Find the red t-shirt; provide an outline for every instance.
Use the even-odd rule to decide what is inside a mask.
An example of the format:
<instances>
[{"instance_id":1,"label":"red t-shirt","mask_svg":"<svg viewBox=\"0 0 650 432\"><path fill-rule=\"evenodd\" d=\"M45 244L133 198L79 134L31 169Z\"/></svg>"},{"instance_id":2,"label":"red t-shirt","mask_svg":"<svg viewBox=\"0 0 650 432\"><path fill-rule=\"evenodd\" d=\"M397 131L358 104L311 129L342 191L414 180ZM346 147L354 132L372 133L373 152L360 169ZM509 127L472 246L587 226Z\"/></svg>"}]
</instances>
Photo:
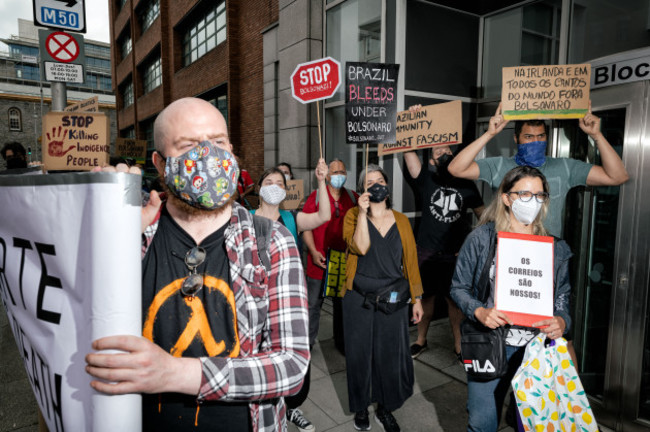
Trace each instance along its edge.
<instances>
[{"instance_id":1,"label":"red t-shirt","mask_svg":"<svg viewBox=\"0 0 650 432\"><path fill-rule=\"evenodd\" d=\"M240 174L240 176L238 180L238 190L240 195L244 193L246 189L247 189L255 183L253 181L247 170L243 169L241 169Z\"/></svg>"},{"instance_id":2,"label":"red t-shirt","mask_svg":"<svg viewBox=\"0 0 650 432\"><path fill-rule=\"evenodd\" d=\"M352 201L348 192L343 186L341 189L341 195L338 202L340 216L336 217L336 208L335 201L328 187L328 195L330 200L331 216L331 220L312 230L316 249L325 256L327 249L330 248L342 251L346 250L346 245L343 239L343 223L346 212L351 208L355 206L359 195L352 191L350 191L355 197L355 202ZM308 253L307 276L311 278L321 280L323 277L324 270L320 267L314 264L311 254ZM318 206L316 200L316 190L309 195L302 211L305 213L314 213L318 211Z\"/></svg>"}]
</instances>

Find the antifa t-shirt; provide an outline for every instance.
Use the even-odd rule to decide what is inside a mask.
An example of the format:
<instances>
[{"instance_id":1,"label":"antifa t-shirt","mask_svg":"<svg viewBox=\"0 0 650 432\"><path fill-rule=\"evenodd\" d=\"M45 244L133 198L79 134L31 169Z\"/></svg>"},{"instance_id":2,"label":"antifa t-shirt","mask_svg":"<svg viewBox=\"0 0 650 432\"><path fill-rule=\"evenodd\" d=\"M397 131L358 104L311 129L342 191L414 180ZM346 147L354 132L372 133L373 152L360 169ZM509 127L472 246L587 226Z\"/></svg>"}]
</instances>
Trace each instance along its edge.
<instances>
[{"instance_id":1,"label":"antifa t-shirt","mask_svg":"<svg viewBox=\"0 0 650 432\"><path fill-rule=\"evenodd\" d=\"M143 335L175 356L192 357L210 356L237 357L239 352L239 341L237 335L236 307L233 293L230 287L229 263L224 245L224 234L228 223L207 237L200 245L206 252L205 261L195 270L204 277L204 285L194 298L185 297L180 290L183 281L190 272L184 261L187 252L197 244L172 218L164 207L155 236L143 260ZM250 431L248 404L242 403L208 402L197 405L196 396L171 393L157 395L145 395L143 402L143 430L148 431L213 431L217 424L220 431Z\"/></svg>"},{"instance_id":2,"label":"antifa t-shirt","mask_svg":"<svg viewBox=\"0 0 650 432\"><path fill-rule=\"evenodd\" d=\"M420 195L422 206L422 217L418 231L417 244L421 247L437 252L456 253L471 230L471 226L465 214L467 210L482 206L483 202L474 182L449 176L442 177L428 170L427 166L423 166L416 181Z\"/></svg>"}]
</instances>

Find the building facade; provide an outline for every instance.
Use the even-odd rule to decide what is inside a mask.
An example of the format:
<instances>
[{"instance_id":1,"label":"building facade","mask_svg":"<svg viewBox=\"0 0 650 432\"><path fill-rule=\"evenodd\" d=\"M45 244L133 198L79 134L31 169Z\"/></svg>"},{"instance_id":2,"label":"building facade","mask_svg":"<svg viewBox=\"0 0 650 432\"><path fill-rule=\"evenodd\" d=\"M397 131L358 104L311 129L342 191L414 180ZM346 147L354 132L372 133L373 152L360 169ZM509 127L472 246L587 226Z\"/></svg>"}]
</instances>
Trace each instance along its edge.
<instances>
[{"instance_id":1,"label":"building facade","mask_svg":"<svg viewBox=\"0 0 650 432\"><path fill-rule=\"evenodd\" d=\"M149 157L153 147L153 123L157 114L168 104L179 98L193 96L208 100L221 110L228 122L231 140L242 165L256 179L263 170L264 161L262 144L264 127L263 111L262 30L277 20L278 6L276 1L232 1L184 0L110 0L112 51L115 93L117 98L119 136L149 140ZM148 170L152 175L154 171L149 161Z\"/></svg>"},{"instance_id":2,"label":"building facade","mask_svg":"<svg viewBox=\"0 0 650 432\"><path fill-rule=\"evenodd\" d=\"M50 111L51 99L51 91L49 82L45 81L40 68L38 29L31 21L18 19L19 35L10 35L0 39L7 46L6 51L0 53L0 134L3 138L1 145L9 141L18 141L32 154L28 155L32 161L42 161L41 144L42 117ZM114 142L116 134L115 98L113 94L111 79L110 47L108 43L90 40L84 40L86 58L85 71L85 82L80 84L72 83L67 84L67 99L69 104L95 96L99 99L100 111L109 116L111 135L110 143ZM0 159L0 169L5 169L4 160Z\"/></svg>"},{"instance_id":3,"label":"building facade","mask_svg":"<svg viewBox=\"0 0 650 432\"><path fill-rule=\"evenodd\" d=\"M460 99L463 107L463 143L468 143L484 132L500 100L501 70L505 66L585 63L607 68L616 79L591 91L594 112L602 118L602 130L623 159L631 179L623 186L611 188L576 188L567 199L563 234L575 254L572 265L574 324L573 340L578 352L580 375L601 424L616 431L650 430L650 236L647 174L650 168L650 6L647 0L231 0L221 1L111 0L112 50L120 136L151 140L153 119L165 105L183 96L197 96L213 102L227 117L235 150L255 179L265 167L288 161L309 190L314 182L312 172L318 158L320 133L326 159L341 158L350 170L346 186L354 189L365 159L362 147L345 143L345 112L343 88L322 104L302 104L292 98L289 78L297 64L329 56L341 61L399 63L398 109ZM597 147L580 132L576 120L550 121L549 155L600 163ZM389 174L395 207L418 223L420 210L411 185L405 181L402 155L379 157L371 147L369 160L381 164ZM512 122L507 130L491 141L479 156L513 155ZM491 198L491 191L481 185L486 202Z\"/></svg>"}]
</instances>

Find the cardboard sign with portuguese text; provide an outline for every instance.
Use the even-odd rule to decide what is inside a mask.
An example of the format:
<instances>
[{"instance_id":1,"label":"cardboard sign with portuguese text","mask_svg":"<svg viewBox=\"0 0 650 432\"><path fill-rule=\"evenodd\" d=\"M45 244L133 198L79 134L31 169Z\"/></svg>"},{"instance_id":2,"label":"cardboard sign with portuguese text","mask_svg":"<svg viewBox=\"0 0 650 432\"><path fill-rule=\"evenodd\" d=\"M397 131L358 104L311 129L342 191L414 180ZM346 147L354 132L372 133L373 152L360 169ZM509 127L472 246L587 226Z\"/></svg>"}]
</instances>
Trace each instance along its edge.
<instances>
[{"instance_id":1,"label":"cardboard sign with portuguese text","mask_svg":"<svg viewBox=\"0 0 650 432\"><path fill-rule=\"evenodd\" d=\"M462 101L452 101L450 102L425 106L416 112L402 111L397 114L396 137L396 143L379 145L378 150L379 155L398 153L442 145L458 144L462 142Z\"/></svg>"},{"instance_id":2,"label":"cardboard sign with portuguese text","mask_svg":"<svg viewBox=\"0 0 650 432\"><path fill-rule=\"evenodd\" d=\"M297 180L291 180L287 181L287 192L285 200L281 202L280 208L287 210L294 210L298 208L304 197L304 182L301 178Z\"/></svg>"},{"instance_id":3,"label":"cardboard sign with portuguese text","mask_svg":"<svg viewBox=\"0 0 650 432\"><path fill-rule=\"evenodd\" d=\"M502 69L502 110L504 119L509 120L582 118L588 111L590 94L591 64L573 64L571 65L553 65L506 67Z\"/></svg>"},{"instance_id":4,"label":"cardboard sign with portuguese text","mask_svg":"<svg viewBox=\"0 0 650 432\"><path fill-rule=\"evenodd\" d=\"M117 137L115 144L115 156L119 156L125 158L135 159L139 163L144 164L146 160L148 142L145 140L141 140L130 138L125 138Z\"/></svg>"},{"instance_id":5,"label":"cardboard sign with portuguese text","mask_svg":"<svg viewBox=\"0 0 650 432\"><path fill-rule=\"evenodd\" d=\"M554 301L554 246L553 237L499 232L496 256L496 272L495 305L496 309L507 314L516 325L527 326L539 321L552 318Z\"/></svg>"},{"instance_id":6,"label":"cardboard sign with portuguese text","mask_svg":"<svg viewBox=\"0 0 650 432\"><path fill-rule=\"evenodd\" d=\"M46 170L65 170L88 171L96 167L101 167L109 162L109 121L104 113L86 113L50 112L43 117L43 129L42 133L43 139L43 162Z\"/></svg>"},{"instance_id":7,"label":"cardboard sign with portuguese text","mask_svg":"<svg viewBox=\"0 0 650 432\"><path fill-rule=\"evenodd\" d=\"M99 112L99 107L98 96L96 96L71 104L64 108L64 111L69 112Z\"/></svg>"}]
</instances>

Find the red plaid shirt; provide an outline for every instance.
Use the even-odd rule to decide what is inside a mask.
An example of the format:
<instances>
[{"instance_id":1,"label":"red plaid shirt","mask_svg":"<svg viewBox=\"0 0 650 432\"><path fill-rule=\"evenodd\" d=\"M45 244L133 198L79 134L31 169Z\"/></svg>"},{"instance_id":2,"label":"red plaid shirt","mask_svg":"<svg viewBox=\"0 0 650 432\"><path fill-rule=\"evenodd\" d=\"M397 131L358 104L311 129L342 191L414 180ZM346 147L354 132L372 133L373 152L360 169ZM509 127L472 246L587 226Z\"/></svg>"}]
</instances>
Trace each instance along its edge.
<instances>
[{"instance_id":1,"label":"red plaid shirt","mask_svg":"<svg viewBox=\"0 0 650 432\"><path fill-rule=\"evenodd\" d=\"M265 432L284 431L287 427L283 397L295 394L301 387L310 357L309 349L307 299L305 279L299 254L293 236L281 224L275 223L268 248L272 269L268 274L259 259L252 215L240 205L233 203L231 222L225 233L225 245L230 264L230 273L237 310L238 334L240 341L240 354L238 358L207 357L201 358L203 374L198 399L199 403L208 400L235 401L250 401L249 405L253 431ZM153 239L158 223L157 219L143 234L143 255Z\"/></svg>"}]
</instances>

